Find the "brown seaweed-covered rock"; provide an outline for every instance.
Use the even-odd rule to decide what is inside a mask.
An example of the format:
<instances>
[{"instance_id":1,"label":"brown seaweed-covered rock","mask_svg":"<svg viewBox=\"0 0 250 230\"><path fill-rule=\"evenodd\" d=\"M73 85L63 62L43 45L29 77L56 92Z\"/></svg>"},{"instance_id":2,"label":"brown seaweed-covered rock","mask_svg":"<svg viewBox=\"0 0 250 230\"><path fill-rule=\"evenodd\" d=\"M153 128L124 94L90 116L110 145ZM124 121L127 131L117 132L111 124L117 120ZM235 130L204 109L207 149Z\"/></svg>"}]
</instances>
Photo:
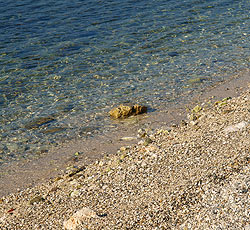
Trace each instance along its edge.
<instances>
[{"instance_id":1,"label":"brown seaweed-covered rock","mask_svg":"<svg viewBox=\"0 0 250 230\"><path fill-rule=\"evenodd\" d=\"M121 105L118 107L113 109L109 112L110 116L114 117L115 118L124 118L128 117L132 115L132 108L131 106Z\"/></svg>"},{"instance_id":2,"label":"brown seaweed-covered rock","mask_svg":"<svg viewBox=\"0 0 250 230\"><path fill-rule=\"evenodd\" d=\"M121 105L118 107L113 109L109 112L110 116L114 117L115 118L126 118L133 115L137 115L139 114L146 113L147 111L147 107L145 106L135 105L131 106L125 105Z\"/></svg>"},{"instance_id":3,"label":"brown seaweed-covered rock","mask_svg":"<svg viewBox=\"0 0 250 230\"><path fill-rule=\"evenodd\" d=\"M132 108L134 115L145 113L147 112L147 107L146 106L134 105Z\"/></svg>"}]
</instances>

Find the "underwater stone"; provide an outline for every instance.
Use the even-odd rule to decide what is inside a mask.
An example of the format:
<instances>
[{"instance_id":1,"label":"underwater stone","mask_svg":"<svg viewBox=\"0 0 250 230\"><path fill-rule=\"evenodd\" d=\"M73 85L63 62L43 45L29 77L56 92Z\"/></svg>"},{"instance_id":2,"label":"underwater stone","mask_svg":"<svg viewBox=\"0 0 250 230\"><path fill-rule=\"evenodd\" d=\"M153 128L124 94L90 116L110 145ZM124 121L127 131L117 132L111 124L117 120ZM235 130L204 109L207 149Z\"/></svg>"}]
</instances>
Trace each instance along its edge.
<instances>
[{"instance_id":1,"label":"underwater stone","mask_svg":"<svg viewBox=\"0 0 250 230\"><path fill-rule=\"evenodd\" d=\"M17 143L7 143L6 145L9 151L13 152L18 150L19 147Z\"/></svg>"},{"instance_id":2,"label":"underwater stone","mask_svg":"<svg viewBox=\"0 0 250 230\"><path fill-rule=\"evenodd\" d=\"M117 108L112 109L109 113L112 117L117 118L124 118L128 117L132 115L132 107L130 106L121 105Z\"/></svg>"},{"instance_id":3,"label":"underwater stone","mask_svg":"<svg viewBox=\"0 0 250 230\"><path fill-rule=\"evenodd\" d=\"M66 128L58 127L52 127L50 128L49 128L45 130L41 131L45 134L53 134L58 132L66 130L64 129Z\"/></svg>"},{"instance_id":4,"label":"underwater stone","mask_svg":"<svg viewBox=\"0 0 250 230\"><path fill-rule=\"evenodd\" d=\"M170 52L167 54L171 57L174 57L180 55L176 52Z\"/></svg>"},{"instance_id":5,"label":"underwater stone","mask_svg":"<svg viewBox=\"0 0 250 230\"><path fill-rule=\"evenodd\" d=\"M147 107L146 106L134 105L132 108L134 116L135 115L142 114L147 112Z\"/></svg>"},{"instance_id":6,"label":"underwater stone","mask_svg":"<svg viewBox=\"0 0 250 230\"><path fill-rule=\"evenodd\" d=\"M25 128L28 129L36 129L43 125L47 124L53 121L55 121L55 118L53 116L49 116L47 117L41 117L34 120L25 125Z\"/></svg>"},{"instance_id":7,"label":"underwater stone","mask_svg":"<svg viewBox=\"0 0 250 230\"><path fill-rule=\"evenodd\" d=\"M208 79L204 77L197 77L199 78L189 79L188 82L190 84L194 84L201 83L206 80Z\"/></svg>"}]
</instances>

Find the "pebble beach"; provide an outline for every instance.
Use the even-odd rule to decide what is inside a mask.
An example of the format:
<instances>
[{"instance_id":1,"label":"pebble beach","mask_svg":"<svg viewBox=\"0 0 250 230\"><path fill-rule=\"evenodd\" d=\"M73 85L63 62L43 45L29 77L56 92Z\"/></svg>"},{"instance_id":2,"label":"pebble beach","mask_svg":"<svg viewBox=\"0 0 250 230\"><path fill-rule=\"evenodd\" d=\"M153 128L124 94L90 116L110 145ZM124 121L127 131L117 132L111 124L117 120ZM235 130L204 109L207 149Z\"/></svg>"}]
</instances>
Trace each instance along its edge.
<instances>
[{"instance_id":1,"label":"pebble beach","mask_svg":"<svg viewBox=\"0 0 250 230\"><path fill-rule=\"evenodd\" d=\"M167 128L157 129L152 132L141 129L134 135L139 135L141 139L135 146L123 146L115 155L108 155L90 165L83 165L68 171L63 175L54 178L46 182L0 198L0 229L161 229L250 229L250 178L250 157L249 153L250 139L250 92L249 87L238 97L232 98L228 97L216 102L204 101L188 111L187 119L177 125Z\"/></svg>"},{"instance_id":2,"label":"pebble beach","mask_svg":"<svg viewBox=\"0 0 250 230\"><path fill-rule=\"evenodd\" d=\"M102 1L96 0L74 1L12 1L8 0L1 4L0 70L0 229L69 229L250 229L249 181L249 129L250 125L249 84L250 75L249 38L250 30L249 1L218 0L214 1L163 1Z\"/></svg>"}]
</instances>

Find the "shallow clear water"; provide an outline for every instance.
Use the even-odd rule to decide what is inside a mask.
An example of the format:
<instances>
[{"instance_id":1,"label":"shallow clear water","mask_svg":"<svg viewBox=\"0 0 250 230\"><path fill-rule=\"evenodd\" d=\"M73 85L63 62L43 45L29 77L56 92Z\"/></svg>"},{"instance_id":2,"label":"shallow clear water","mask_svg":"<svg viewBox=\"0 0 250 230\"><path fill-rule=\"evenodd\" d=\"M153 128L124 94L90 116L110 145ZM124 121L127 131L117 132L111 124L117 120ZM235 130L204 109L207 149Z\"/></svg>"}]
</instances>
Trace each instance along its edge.
<instances>
[{"instance_id":1,"label":"shallow clear water","mask_svg":"<svg viewBox=\"0 0 250 230\"><path fill-rule=\"evenodd\" d=\"M170 101L178 101L185 91L199 91L218 81L222 81L234 72L249 67L250 1L210 0L155 0L151 1L141 0L134 1L130 0L97 0L71 1L63 0L51 1L41 0L33 1L29 0L17 1L8 0L0 2L0 116L0 163L29 156L46 151L51 146L69 138L90 136L114 126L106 114L110 108L123 102L137 102L158 110L164 107Z\"/></svg>"}]
</instances>

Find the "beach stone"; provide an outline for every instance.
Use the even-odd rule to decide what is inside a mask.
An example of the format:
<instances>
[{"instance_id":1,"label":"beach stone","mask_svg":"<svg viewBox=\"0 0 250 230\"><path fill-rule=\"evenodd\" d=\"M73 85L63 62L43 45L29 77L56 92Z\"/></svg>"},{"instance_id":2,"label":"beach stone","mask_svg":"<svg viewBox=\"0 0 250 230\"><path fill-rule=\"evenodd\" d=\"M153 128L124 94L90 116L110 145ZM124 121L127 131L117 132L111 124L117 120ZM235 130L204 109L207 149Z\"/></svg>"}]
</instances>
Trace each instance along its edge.
<instances>
[{"instance_id":1,"label":"beach stone","mask_svg":"<svg viewBox=\"0 0 250 230\"><path fill-rule=\"evenodd\" d=\"M137 115L139 114L146 113L147 111L147 107L145 106L136 105L132 106L125 105L121 105L118 107L113 109L109 112L110 116L114 117L115 118L126 118L133 115Z\"/></svg>"},{"instance_id":2,"label":"beach stone","mask_svg":"<svg viewBox=\"0 0 250 230\"><path fill-rule=\"evenodd\" d=\"M245 230L250 230L250 224L249 224L245 226Z\"/></svg>"},{"instance_id":3,"label":"beach stone","mask_svg":"<svg viewBox=\"0 0 250 230\"><path fill-rule=\"evenodd\" d=\"M153 142L150 138L146 137L148 138L145 138L143 145L144 143L144 146L146 146L152 143Z\"/></svg>"},{"instance_id":4,"label":"beach stone","mask_svg":"<svg viewBox=\"0 0 250 230\"><path fill-rule=\"evenodd\" d=\"M225 128L224 131L226 133L228 133L242 130L243 129L248 125L248 122L244 121L241 122L234 125L231 125Z\"/></svg>"},{"instance_id":5,"label":"beach stone","mask_svg":"<svg viewBox=\"0 0 250 230\"><path fill-rule=\"evenodd\" d=\"M138 139L135 137L123 137L119 140L124 141L132 141Z\"/></svg>"},{"instance_id":6,"label":"beach stone","mask_svg":"<svg viewBox=\"0 0 250 230\"><path fill-rule=\"evenodd\" d=\"M0 224L2 222L3 224L6 218L6 215L3 215L0 219Z\"/></svg>"},{"instance_id":7,"label":"beach stone","mask_svg":"<svg viewBox=\"0 0 250 230\"><path fill-rule=\"evenodd\" d=\"M101 161L97 164L102 167L104 164L104 163L105 162Z\"/></svg>"},{"instance_id":8,"label":"beach stone","mask_svg":"<svg viewBox=\"0 0 250 230\"><path fill-rule=\"evenodd\" d=\"M74 230L85 220L91 218L97 218L98 216L94 211L89 208L82 208L82 209L73 214L67 221L64 221L64 228L70 230Z\"/></svg>"},{"instance_id":9,"label":"beach stone","mask_svg":"<svg viewBox=\"0 0 250 230\"><path fill-rule=\"evenodd\" d=\"M37 196L33 198L29 201L30 206L31 205L35 204L33 203L38 203L42 201L46 201L45 200L42 196Z\"/></svg>"},{"instance_id":10,"label":"beach stone","mask_svg":"<svg viewBox=\"0 0 250 230\"><path fill-rule=\"evenodd\" d=\"M139 129L138 131L138 135L137 136L141 138L148 136L147 135L147 131L143 129Z\"/></svg>"},{"instance_id":11,"label":"beach stone","mask_svg":"<svg viewBox=\"0 0 250 230\"><path fill-rule=\"evenodd\" d=\"M127 147L123 146L121 147L120 148L121 153L122 152L127 150Z\"/></svg>"},{"instance_id":12,"label":"beach stone","mask_svg":"<svg viewBox=\"0 0 250 230\"><path fill-rule=\"evenodd\" d=\"M78 190L73 190L75 191L71 192L70 196L73 198L79 196L80 195L80 191Z\"/></svg>"},{"instance_id":13,"label":"beach stone","mask_svg":"<svg viewBox=\"0 0 250 230\"><path fill-rule=\"evenodd\" d=\"M192 109L193 114L194 113L197 113L201 111L202 109L202 107L198 105L196 106Z\"/></svg>"},{"instance_id":14,"label":"beach stone","mask_svg":"<svg viewBox=\"0 0 250 230\"><path fill-rule=\"evenodd\" d=\"M124 160L126 156L125 154L124 154L120 156L120 160Z\"/></svg>"},{"instance_id":15,"label":"beach stone","mask_svg":"<svg viewBox=\"0 0 250 230\"><path fill-rule=\"evenodd\" d=\"M199 117L194 114L190 114L188 117L190 121L196 121Z\"/></svg>"}]
</instances>

